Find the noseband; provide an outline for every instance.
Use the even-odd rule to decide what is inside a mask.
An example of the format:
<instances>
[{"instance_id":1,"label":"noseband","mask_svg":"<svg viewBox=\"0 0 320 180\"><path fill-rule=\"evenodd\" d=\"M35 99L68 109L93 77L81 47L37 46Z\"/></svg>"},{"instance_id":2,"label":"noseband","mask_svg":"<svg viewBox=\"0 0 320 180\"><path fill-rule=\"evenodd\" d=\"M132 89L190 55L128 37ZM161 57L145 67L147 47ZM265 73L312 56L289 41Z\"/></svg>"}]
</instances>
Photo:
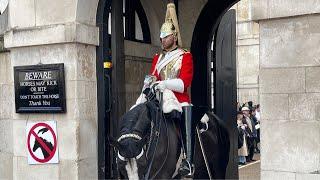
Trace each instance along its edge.
<instances>
[{"instance_id":1,"label":"noseband","mask_svg":"<svg viewBox=\"0 0 320 180\"><path fill-rule=\"evenodd\" d=\"M122 141L122 140L127 138L131 138L139 140L143 139L139 136L139 135L131 133L127 133L129 134L124 134L120 136L117 140L118 142Z\"/></svg>"},{"instance_id":2,"label":"noseband","mask_svg":"<svg viewBox=\"0 0 320 180\"><path fill-rule=\"evenodd\" d=\"M122 161L128 161L128 159L120 155L119 150L118 153L118 158ZM139 155L135 157L136 160L140 159L142 156L144 152L143 147Z\"/></svg>"},{"instance_id":3,"label":"noseband","mask_svg":"<svg viewBox=\"0 0 320 180\"><path fill-rule=\"evenodd\" d=\"M128 138L132 138L140 141L142 139L139 135L131 133L127 134L124 134L120 136L117 140L119 142L123 140ZM121 155L118 150L118 158L123 161L127 161L128 159L122 156ZM134 158L136 159L140 159L142 156L144 152L144 151L143 147L139 155Z\"/></svg>"}]
</instances>

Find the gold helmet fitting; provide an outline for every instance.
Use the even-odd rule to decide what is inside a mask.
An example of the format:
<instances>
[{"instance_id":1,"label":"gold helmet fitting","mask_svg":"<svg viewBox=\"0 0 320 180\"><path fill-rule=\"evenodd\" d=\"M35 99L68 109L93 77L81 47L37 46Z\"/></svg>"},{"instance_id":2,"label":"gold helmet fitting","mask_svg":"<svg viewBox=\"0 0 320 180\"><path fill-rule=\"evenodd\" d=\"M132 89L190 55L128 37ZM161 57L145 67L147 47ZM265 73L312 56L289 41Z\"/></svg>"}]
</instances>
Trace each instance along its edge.
<instances>
[{"instance_id":1,"label":"gold helmet fitting","mask_svg":"<svg viewBox=\"0 0 320 180\"><path fill-rule=\"evenodd\" d=\"M177 34L176 29L173 23L172 22L171 18L170 20L166 20L166 22L162 24L160 31L160 38L163 38L169 35L174 34L176 36Z\"/></svg>"},{"instance_id":2,"label":"gold helmet fitting","mask_svg":"<svg viewBox=\"0 0 320 180\"><path fill-rule=\"evenodd\" d=\"M180 33L179 28L177 17L174 3L168 3L167 5L167 9L166 14L165 21L161 27L160 32L160 38L163 38L169 35L174 34L178 39L178 44L181 48L182 44L181 37Z\"/></svg>"}]
</instances>

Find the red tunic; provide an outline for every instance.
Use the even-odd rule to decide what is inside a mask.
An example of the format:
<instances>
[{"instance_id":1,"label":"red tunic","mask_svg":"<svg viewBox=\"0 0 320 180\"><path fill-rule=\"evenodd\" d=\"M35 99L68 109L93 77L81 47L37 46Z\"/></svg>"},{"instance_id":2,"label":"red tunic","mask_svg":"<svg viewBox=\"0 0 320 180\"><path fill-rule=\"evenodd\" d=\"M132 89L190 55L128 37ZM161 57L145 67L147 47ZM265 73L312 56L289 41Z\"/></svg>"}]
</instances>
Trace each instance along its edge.
<instances>
[{"instance_id":1,"label":"red tunic","mask_svg":"<svg viewBox=\"0 0 320 180\"><path fill-rule=\"evenodd\" d=\"M193 64L192 55L190 52L186 52L183 54L180 72L177 78L179 78L183 81L184 85L184 92L182 93L177 92L173 91L176 97L180 103L187 102L187 103L191 103L190 98L188 94L188 89L191 85L193 76ZM150 74L151 74L154 72L156 73L152 74L156 76L158 81L162 80L157 70L155 70L156 66L157 63L159 58L159 54L156 54L153 59L152 65L150 70Z\"/></svg>"}]
</instances>

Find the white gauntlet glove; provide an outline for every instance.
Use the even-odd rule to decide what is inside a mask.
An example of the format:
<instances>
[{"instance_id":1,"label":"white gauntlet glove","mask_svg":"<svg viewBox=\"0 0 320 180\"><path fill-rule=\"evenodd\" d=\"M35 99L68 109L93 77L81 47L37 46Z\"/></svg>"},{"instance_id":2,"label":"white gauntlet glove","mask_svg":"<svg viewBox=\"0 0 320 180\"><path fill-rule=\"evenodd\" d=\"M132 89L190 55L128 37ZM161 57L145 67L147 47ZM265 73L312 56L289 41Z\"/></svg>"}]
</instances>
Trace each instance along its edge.
<instances>
[{"instance_id":1,"label":"white gauntlet glove","mask_svg":"<svg viewBox=\"0 0 320 180\"><path fill-rule=\"evenodd\" d=\"M159 80L158 85L156 85L155 89L160 91L163 92L165 88L166 89L170 89L169 90L181 93L185 92L184 91L184 84L182 80L180 79L170 79L168 80L160 81Z\"/></svg>"},{"instance_id":2,"label":"white gauntlet glove","mask_svg":"<svg viewBox=\"0 0 320 180\"><path fill-rule=\"evenodd\" d=\"M158 81L160 82L156 85L155 89L161 91L159 92L163 92L166 88L166 86L165 81Z\"/></svg>"}]
</instances>

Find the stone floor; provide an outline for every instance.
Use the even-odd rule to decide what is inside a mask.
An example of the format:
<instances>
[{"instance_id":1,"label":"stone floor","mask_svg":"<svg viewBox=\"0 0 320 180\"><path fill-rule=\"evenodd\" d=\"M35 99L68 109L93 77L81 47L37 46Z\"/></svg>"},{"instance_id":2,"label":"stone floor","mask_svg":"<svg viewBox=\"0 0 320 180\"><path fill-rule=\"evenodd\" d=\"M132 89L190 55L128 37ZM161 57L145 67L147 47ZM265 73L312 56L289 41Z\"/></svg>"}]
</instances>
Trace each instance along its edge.
<instances>
[{"instance_id":1,"label":"stone floor","mask_svg":"<svg viewBox=\"0 0 320 180\"><path fill-rule=\"evenodd\" d=\"M245 165L241 166L239 166L239 180L260 180L260 170L261 172L260 165L261 165L260 160L260 154L255 154L253 159L257 160L257 161L249 163Z\"/></svg>"}]
</instances>

